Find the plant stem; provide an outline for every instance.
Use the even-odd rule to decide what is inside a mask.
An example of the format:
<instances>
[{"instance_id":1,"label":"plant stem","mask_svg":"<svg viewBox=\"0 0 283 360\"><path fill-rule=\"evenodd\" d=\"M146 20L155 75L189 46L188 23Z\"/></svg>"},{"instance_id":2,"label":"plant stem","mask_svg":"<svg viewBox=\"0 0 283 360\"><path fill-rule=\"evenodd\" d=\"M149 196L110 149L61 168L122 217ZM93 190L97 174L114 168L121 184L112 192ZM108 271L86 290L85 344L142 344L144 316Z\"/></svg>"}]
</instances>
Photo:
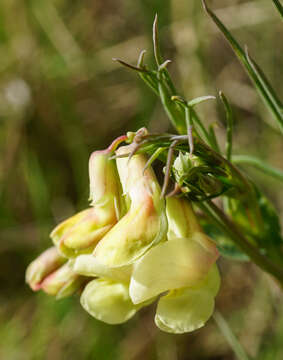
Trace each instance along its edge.
<instances>
[{"instance_id":1,"label":"plant stem","mask_svg":"<svg viewBox=\"0 0 283 360\"><path fill-rule=\"evenodd\" d=\"M228 234L238 247L247 254L254 263L263 270L274 276L278 281L283 288L283 269L272 262L254 246L249 242L238 228L227 216L227 215L210 200L205 201L207 202L201 204L195 203L206 212L223 231Z\"/></svg>"},{"instance_id":2,"label":"plant stem","mask_svg":"<svg viewBox=\"0 0 283 360\"><path fill-rule=\"evenodd\" d=\"M213 317L218 327L222 334L230 345L239 360L249 360L249 358L246 353L242 346L234 334L226 321L222 315L218 311L214 311Z\"/></svg>"}]
</instances>

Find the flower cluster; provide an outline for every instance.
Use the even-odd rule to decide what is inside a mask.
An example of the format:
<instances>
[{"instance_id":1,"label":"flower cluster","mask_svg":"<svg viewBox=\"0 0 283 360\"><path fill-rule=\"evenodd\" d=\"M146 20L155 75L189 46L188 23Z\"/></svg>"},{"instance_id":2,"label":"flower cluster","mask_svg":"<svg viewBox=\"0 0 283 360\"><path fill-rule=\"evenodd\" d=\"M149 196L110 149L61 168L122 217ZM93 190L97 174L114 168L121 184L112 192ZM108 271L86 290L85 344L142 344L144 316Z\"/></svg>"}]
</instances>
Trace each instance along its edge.
<instances>
[{"instance_id":1,"label":"flower cluster","mask_svg":"<svg viewBox=\"0 0 283 360\"><path fill-rule=\"evenodd\" d=\"M142 154L136 154L129 159L127 155L132 152L135 143L117 148L115 160L112 154L125 136L115 140L106 150L94 152L89 159L90 193L91 206L58 225L50 234L54 246L47 250L29 265L26 274L26 281L34 291L41 289L47 293L61 298L79 291L81 304L85 310L97 319L110 324L117 324L127 321L141 308L158 299L155 320L156 325L164 332L181 333L192 331L203 326L213 312L214 300L219 288L220 280L216 263L218 252L215 245L203 232L188 200L174 196L163 199L158 182L151 167L145 169L147 158Z\"/></svg>"}]
</instances>

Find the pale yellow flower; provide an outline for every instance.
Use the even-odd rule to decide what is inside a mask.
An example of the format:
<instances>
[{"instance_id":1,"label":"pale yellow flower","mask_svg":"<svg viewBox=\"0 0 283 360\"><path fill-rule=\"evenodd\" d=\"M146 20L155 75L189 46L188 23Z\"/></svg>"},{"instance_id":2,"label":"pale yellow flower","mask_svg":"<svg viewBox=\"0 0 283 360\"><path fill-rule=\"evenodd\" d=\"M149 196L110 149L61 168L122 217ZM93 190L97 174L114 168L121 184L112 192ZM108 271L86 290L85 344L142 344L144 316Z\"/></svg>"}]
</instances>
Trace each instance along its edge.
<instances>
[{"instance_id":1,"label":"pale yellow flower","mask_svg":"<svg viewBox=\"0 0 283 360\"><path fill-rule=\"evenodd\" d=\"M220 279L215 262L218 257L218 252L213 242L202 232L191 207L188 201L176 198L167 198L168 241L156 245L134 264L134 269L130 284L130 296L134 304L138 304L168 291L166 296L161 297L157 307L155 321L157 326L168 332L180 333L194 330L202 326L211 315L213 310L215 296L219 289Z\"/></svg>"}]
</instances>

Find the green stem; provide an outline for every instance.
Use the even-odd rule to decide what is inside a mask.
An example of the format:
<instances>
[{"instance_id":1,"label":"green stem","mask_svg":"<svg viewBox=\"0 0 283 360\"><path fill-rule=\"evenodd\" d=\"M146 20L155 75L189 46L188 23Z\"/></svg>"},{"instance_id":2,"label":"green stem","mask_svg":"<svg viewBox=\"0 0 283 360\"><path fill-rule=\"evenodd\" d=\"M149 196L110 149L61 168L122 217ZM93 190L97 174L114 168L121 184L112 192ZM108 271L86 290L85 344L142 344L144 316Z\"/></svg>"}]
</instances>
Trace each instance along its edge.
<instances>
[{"instance_id":1,"label":"green stem","mask_svg":"<svg viewBox=\"0 0 283 360\"><path fill-rule=\"evenodd\" d=\"M234 334L226 321L219 311L215 311L213 315L213 317L219 329L224 337L230 345L234 352L236 356L239 360L249 360L249 358L246 353L244 349Z\"/></svg>"},{"instance_id":2,"label":"green stem","mask_svg":"<svg viewBox=\"0 0 283 360\"><path fill-rule=\"evenodd\" d=\"M268 259L265 255L261 254L259 250L249 242L234 223L234 222L230 220L224 212L214 204L211 200L207 200L204 204L196 203L199 207L205 211L220 228L230 236L230 237L241 250L246 253L255 264L263 270L274 276L283 288L283 268L276 265Z\"/></svg>"},{"instance_id":3,"label":"green stem","mask_svg":"<svg viewBox=\"0 0 283 360\"><path fill-rule=\"evenodd\" d=\"M238 164L244 164L251 165L265 173L265 174L277 179L283 182L283 171L279 169L273 167L263 161L262 160L252 156L246 155L236 155L232 157L232 162Z\"/></svg>"}]
</instances>

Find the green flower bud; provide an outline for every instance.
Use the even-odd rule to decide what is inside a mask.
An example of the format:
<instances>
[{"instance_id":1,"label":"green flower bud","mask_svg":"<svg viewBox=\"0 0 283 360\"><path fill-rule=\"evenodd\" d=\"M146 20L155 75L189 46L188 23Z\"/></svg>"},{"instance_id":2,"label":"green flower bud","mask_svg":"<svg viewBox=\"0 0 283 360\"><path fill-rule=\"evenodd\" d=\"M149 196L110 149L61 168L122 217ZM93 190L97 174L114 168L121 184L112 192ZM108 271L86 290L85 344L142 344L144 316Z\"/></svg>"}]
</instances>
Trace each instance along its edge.
<instances>
[{"instance_id":1,"label":"green flower bud","mask_svg":"<svg viewBox=\"0 0 283 360\"><path fill-rule=\"evenodd\" d=\"M45 251L31 263L28 267L26 271L26 282L28 283L32 290L36 291L40 289L41 283L44 279L44 278L64 264L67 260L58 253L56 247L51 247Z\"/></svg>"},{"instance_id":2,"label":"green flower bud","mask_svg":"<svg viewBox=\"0 0 283 360\"><path fill-rule=\"evenodd\" d=\"M178 156L175 160L173 164L172 169L174 173L176 181L181 185L186 177L188 176L190 170L194 167L202 166L205 165L205 164L202 159L194 155L189 154L187 153L183 154L181 151Z\"/></svg>"},{"instance_id":3,"label":"green flower bud","mask_svg":"<svg viewBox=\"0 0 283 360\"><path fill-rule=\"evenodd\" d=\"M198 181L198 185L201 190L202 190L207 194L211 195L215 194L219 194L223 188L223 185L221 181L214 177L209 175L203 174L202 173L199 177Z\"/></svg>"}]
</instances>

